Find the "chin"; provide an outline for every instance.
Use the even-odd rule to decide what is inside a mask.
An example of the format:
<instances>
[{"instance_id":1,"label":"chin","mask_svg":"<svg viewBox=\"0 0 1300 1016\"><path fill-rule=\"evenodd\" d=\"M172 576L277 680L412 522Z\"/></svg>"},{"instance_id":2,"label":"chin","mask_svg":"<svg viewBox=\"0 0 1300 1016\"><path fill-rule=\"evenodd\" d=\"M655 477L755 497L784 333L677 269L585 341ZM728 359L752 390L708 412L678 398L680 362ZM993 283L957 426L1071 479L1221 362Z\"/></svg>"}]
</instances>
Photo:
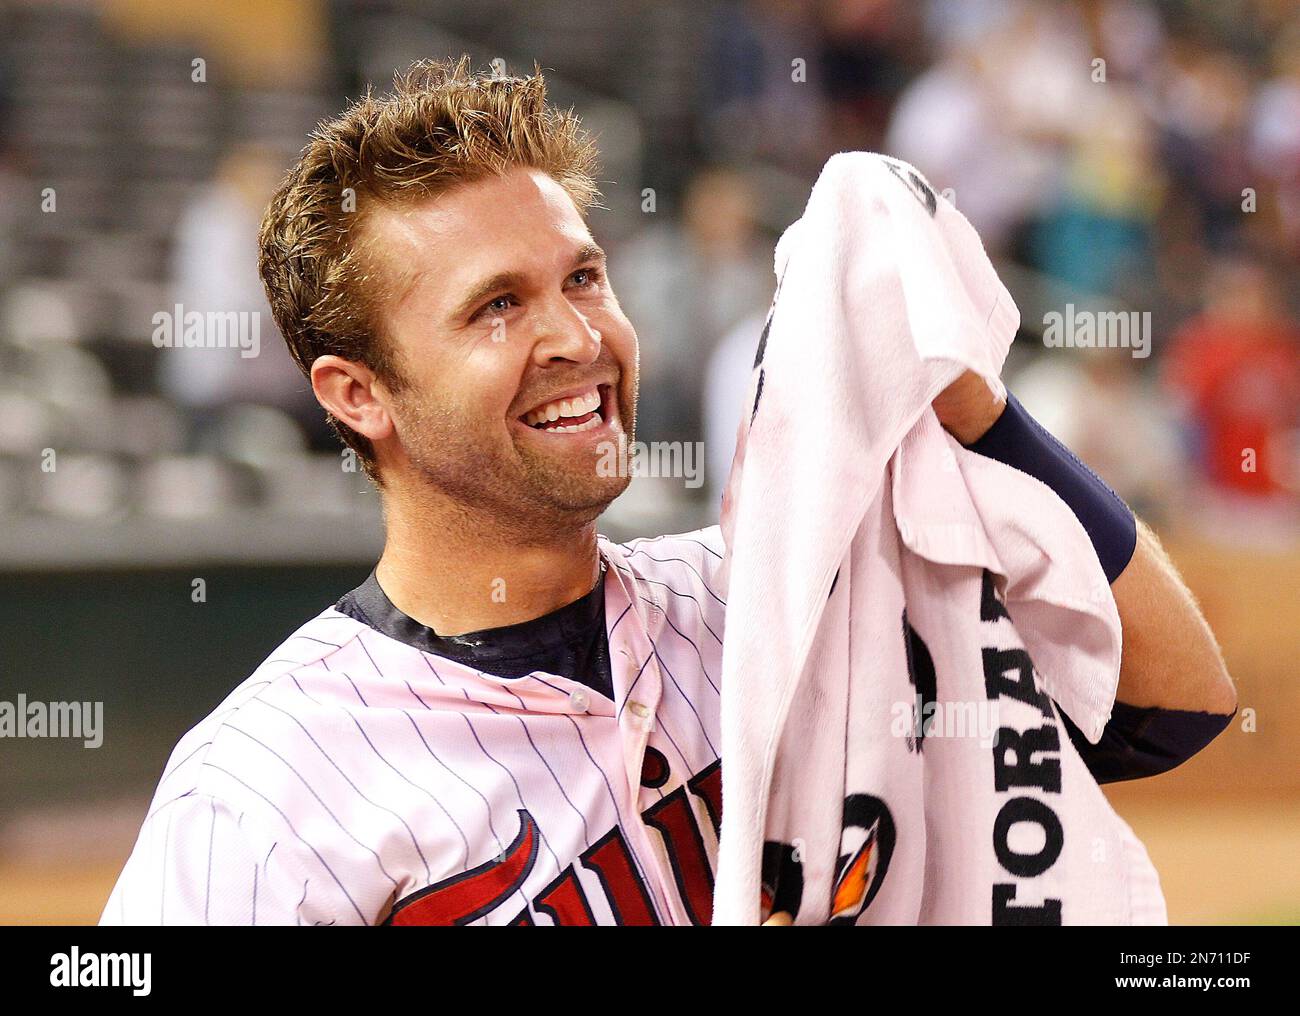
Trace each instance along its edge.
<instances>
[{"instance_id":1,"label":"chin","mask_svg":"<svg viewBox=\"0 0 1300 1016\"><path fill-rule=\"evenodd\" d=\"M550 504L557 515L588 522L593 521L609 507L629 486L632 478L625 476L603 478L594 483L588 474L580 479L571 478L552 484L545 500Z\"/></svg>"}]
</instances>

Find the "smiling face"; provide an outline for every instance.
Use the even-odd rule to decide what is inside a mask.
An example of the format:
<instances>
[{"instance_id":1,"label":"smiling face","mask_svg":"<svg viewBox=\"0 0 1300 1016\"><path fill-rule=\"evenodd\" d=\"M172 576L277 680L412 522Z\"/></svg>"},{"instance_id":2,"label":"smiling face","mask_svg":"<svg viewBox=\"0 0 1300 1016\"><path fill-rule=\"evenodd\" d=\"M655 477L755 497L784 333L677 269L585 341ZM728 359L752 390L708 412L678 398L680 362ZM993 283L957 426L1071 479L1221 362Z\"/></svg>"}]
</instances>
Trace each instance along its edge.
<instances>
[{"instance_id":1,"label":"smiling face","mask_svg":"<svg viewBox=\"0 0 1300 1016\"><path fill-rule=\"evenodd\" d=\"M394 280L378 314L400 376L397 388L377 386L376 398L386 406L393 427L373 440L386 486L430 485L455 504L516 530L547 532L560 525L589 523L625 489L630 479L600 468L620 440L632 441L637 388L637 339L606 278L605 259L569 195L552 177L535 169L514 169L506 175L471 182L411 206L375 209L367 225L366 246L375 269Z\"/></svg>"}]
</instances>

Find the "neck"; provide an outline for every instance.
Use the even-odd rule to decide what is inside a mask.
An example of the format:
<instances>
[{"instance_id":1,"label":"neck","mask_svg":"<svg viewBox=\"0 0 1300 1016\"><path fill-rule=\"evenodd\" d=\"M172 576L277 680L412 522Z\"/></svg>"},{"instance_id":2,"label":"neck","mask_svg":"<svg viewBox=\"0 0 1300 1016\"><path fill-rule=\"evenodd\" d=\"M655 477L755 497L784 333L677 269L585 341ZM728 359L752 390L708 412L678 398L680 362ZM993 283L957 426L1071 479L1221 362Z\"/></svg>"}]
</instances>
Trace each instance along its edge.
<instances>
[{"instance_id":1,"label":"neck","mask_svg":"<svg viewBox=\"0 0 1300 1016\"><path fill-rule=\"evenodd\" d=\"M591 591L600 575L595 520L570 527L559 525L541 536L519 533L424 491L418 498L385 492L386 542L375 573L383 590L396 607L411 618L445 636L505 626L530 620L565 606Z\"/></svg>"}]
</instances>

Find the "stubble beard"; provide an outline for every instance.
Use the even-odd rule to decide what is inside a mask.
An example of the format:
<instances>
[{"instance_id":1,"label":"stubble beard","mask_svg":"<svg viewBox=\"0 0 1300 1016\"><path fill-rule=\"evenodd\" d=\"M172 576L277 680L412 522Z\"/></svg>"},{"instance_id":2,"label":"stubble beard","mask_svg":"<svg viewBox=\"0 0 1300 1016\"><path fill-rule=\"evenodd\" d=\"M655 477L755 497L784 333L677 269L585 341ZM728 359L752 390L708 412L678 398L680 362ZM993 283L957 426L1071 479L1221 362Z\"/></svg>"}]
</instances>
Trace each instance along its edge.
<instances>
[{"instance_id":1,"label":"stubble beard","mask_svg":"<svg viewBox=\"0 0 1300 1016\"><path fill-rule=\"evenodd\" d=\"M471 530L491 529L525 544L554 542L557 536L589 527L630 484L631 476L600 476L594 458L587 468L567 463L511 442L512 455L500 443L482 439L474 423L459 416L453 409L431 405L411 394L399 398L402 440L409 458L422 483L439 492ZM633 440L636 392L632 393L632 406L625 408L628 443Z\"/></svg>"}]
</instances>

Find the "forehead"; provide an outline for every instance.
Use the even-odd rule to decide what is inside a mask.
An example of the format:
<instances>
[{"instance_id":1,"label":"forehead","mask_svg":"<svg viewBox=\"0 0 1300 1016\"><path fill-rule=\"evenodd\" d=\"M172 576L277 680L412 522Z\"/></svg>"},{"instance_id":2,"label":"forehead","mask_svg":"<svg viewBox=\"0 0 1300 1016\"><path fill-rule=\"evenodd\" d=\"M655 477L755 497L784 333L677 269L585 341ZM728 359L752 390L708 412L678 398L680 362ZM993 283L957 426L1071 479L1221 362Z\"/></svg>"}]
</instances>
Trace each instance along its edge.
<instances>
[{"instance_id":1,"label":"forehead","mask_svg":"<svg viewBox=\"0 0 1300 1016\"><path fill-rule=\"evenodd\" d=\"M507 174L460 184L447 191L410 205L375 209L366 228L366 242L373 264L389 277L388 293L399 301L418 288L422 297L436 290L436 298L451 303L467 287L497 272L545 270L572 257L575 248L591 240L589 229L567 191L547 173L531 169L514 169Z\"/></svg>"}]
</instances>

